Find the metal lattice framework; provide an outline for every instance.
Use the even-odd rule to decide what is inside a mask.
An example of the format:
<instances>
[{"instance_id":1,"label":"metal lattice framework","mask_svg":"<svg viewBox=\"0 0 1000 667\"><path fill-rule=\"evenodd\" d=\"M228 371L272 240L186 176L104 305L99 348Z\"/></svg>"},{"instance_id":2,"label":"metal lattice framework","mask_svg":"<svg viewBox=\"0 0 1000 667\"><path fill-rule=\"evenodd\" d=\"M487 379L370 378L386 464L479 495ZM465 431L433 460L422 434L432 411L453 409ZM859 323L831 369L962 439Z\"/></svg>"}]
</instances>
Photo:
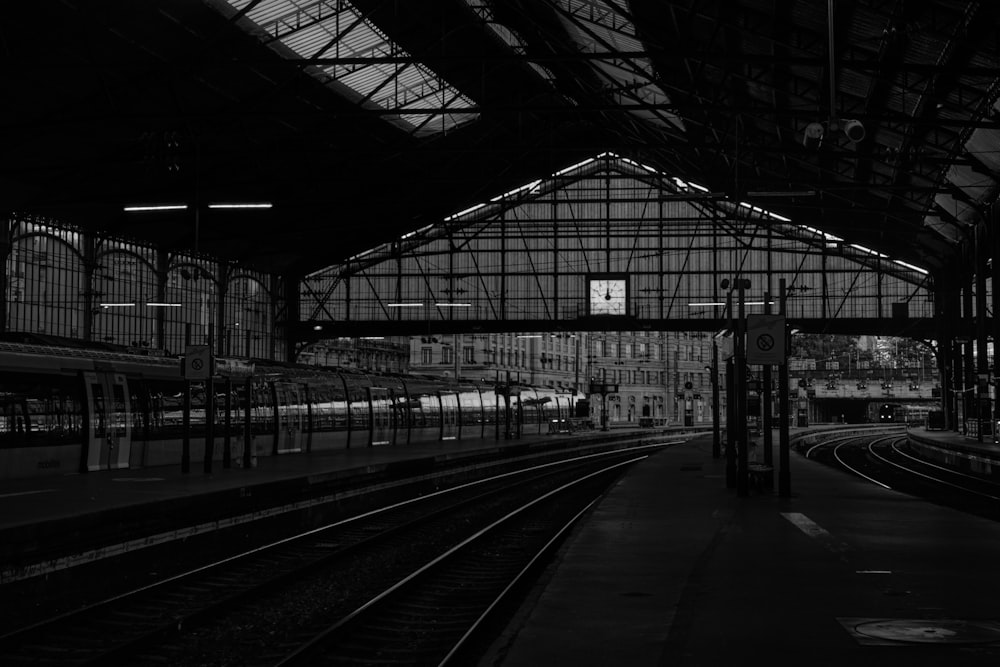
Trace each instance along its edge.
<instances>
[{"instance_id":1,"label":"metal lattice framework","mask_svg":"<svg viewBox=\"0 0 1000 667\"><path fill-rule=\"evenodd\" d=\"M928 273L917 267L744 202L734 202L694 184L660 174L647 166L607 153L506 194L306 278L301 298L302 327L314 336L438 331L597 330L717 330L727 317L725 279L748 279L747 312L762 312L765 294L776 303L781 280L786 281L787 313L803 330L830 331L899 332L928 335L934 310L933 283ZM628 277L629 311L627 318L588 317L586 279L600 274L624 274Z\"/></svg>"}]
</instances>

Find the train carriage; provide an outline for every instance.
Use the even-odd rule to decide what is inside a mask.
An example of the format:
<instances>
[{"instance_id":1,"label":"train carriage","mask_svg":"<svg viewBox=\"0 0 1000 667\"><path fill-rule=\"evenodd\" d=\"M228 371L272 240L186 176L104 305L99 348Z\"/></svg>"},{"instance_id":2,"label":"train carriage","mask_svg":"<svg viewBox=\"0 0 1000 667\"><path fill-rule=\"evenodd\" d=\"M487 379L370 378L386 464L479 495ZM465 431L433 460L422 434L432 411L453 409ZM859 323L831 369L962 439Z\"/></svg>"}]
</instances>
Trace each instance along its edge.
<instances>
[{"instance_id":1,"label":"train carriage","mask_svg":"<svg viewBox=\"0 0 1000 667\"><path fill-rule=\"evenodd\" d=\"M523 387L507 396L497 393L496 387L429 377L384 375L274 363L219 359L216 367L223 374L210 382L185 380L179 359L0 341L0 479L45 474L174 465L208 458L252 465L253 457L371 446L409 444L475 438L511 437L548 432L548 421L568 418L575 409L575 395L542 388Z\"/></svg>"}]
</instances>

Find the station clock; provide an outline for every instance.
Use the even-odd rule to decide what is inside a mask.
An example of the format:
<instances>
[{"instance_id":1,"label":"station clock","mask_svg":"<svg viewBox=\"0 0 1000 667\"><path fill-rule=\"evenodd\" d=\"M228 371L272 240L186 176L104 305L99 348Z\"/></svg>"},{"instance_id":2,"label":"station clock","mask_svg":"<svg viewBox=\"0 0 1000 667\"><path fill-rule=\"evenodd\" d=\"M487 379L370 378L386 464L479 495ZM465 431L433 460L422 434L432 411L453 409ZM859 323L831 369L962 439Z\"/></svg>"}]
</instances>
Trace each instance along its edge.
<instances>
[{"instance_id":1,"label":"station clock","mask_svg":"<svg viewBox=\"0 0 1000 667\"><path fill-rule=\"evenodd\" d=\"M616 274L614 275L596 275L588 277L588 314L596 316L624 316L628 314L628 279L626 275Z\"/></svg>"}]
</instances>

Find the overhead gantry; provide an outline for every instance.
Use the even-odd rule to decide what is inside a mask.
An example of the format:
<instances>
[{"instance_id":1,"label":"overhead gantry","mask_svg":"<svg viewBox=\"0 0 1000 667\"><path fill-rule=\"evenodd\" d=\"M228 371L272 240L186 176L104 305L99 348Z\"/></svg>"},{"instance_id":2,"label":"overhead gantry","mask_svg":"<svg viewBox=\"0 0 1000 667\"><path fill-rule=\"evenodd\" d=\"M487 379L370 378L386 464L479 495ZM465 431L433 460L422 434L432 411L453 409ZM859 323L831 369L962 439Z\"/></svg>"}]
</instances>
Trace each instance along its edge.
<instances>
[{"instance_id":1,"label":"overhead gantry","mask_svg":"<svg viewBox=\"0 0 1000 667\"><path fill-rule=\"evenodd\" d=\"M715 331L726 325L724 280L748 280L746 312L764 312L766 302L775 301L780 280L787 284L787 314L803 332L860 333L935 338L935 284L928 271L813 227L659 172L609 152L416 231L305 278L301 292L301 320L293 331L298 341L337 336L472 332L588 330L648 330Z\"/></svg>"}]
</instances>

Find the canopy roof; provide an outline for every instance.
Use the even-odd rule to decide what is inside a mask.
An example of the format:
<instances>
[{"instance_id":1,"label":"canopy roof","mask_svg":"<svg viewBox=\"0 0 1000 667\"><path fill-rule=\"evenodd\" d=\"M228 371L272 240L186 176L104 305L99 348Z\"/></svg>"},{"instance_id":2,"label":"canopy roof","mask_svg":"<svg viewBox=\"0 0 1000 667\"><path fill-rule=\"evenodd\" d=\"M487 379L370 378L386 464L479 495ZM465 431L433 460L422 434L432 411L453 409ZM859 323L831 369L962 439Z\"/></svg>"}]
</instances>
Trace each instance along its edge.
<instances>
[{"instance_id":1,"label":"canopy roof","mask_svg":"<svg viewBox=\"0 0 1000 667\"><path fill-rule=\"evenodd\" d=\"M370 0L162 0L90 2L44 0L6 8L3 33L6 68L0 191L7 210L45 215L80 227L210 254L266 270L304 276L608 150L705 188L704 196L756 204L796 221L938 273L963 265L968 226L995 197L1000 143L997 121L998 3L948 1L892 2L593 0L437 0L431 3ZM126 212L125 206L152 204L187 205L187 209ZM265 202L272 208L218 209L209 204Z\"/></svg>"}]
</instances>

